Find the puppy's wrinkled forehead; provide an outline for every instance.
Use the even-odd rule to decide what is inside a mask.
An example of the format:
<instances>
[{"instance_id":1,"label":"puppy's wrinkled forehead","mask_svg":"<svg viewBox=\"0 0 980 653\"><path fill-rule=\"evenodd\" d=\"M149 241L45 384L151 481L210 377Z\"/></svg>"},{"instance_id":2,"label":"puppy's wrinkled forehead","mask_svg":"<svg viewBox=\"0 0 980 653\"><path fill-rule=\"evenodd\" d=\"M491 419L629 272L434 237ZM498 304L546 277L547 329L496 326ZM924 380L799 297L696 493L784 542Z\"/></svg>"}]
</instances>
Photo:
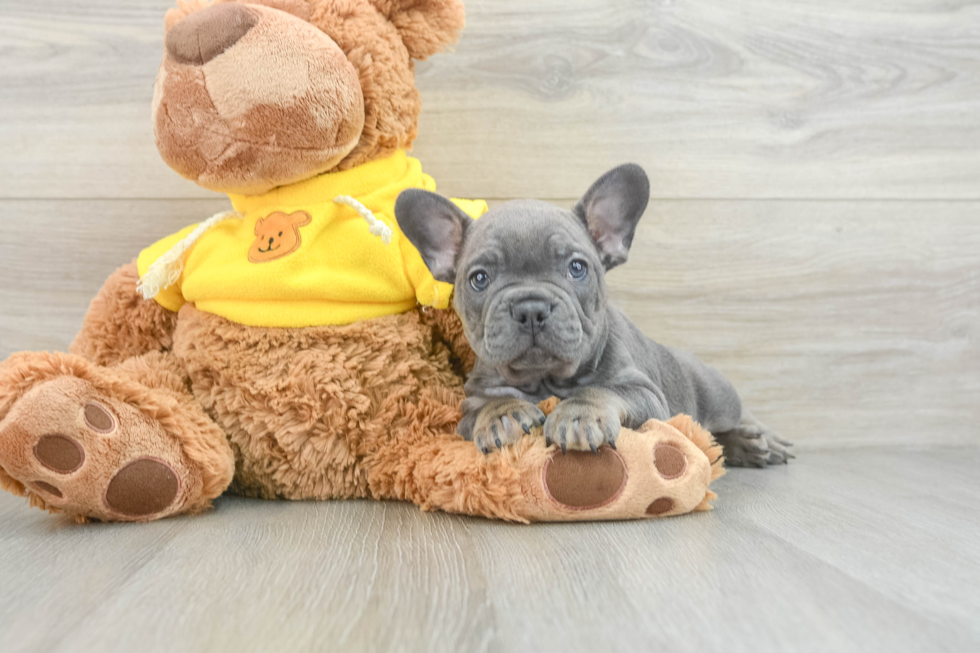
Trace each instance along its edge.
<instances>
[{"instance_id":1,"label":"puppy's wrinkled forehead","mask_svg":"<svg viewBox=\"0 0 980 653\"><path fill-rule=\"evenodd\" d=\"M471 225L464 242L461 260L463 267L482 264L496 266L504 270L531 273L550 269L555 259L575 254L587 255L593 249L584 225L569 211L538 200L515 200L496 207Z\"/></svg>"}]
</instances>

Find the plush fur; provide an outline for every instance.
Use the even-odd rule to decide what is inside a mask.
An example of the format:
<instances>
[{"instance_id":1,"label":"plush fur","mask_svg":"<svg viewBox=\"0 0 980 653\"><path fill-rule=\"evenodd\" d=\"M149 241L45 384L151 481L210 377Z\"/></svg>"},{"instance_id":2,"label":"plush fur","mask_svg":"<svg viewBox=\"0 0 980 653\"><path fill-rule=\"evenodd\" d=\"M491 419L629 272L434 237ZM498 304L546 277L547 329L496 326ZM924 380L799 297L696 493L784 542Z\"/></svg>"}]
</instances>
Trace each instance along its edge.
<instances>
[{"instance_id":1,"label":"plush fur","mask_svg":"<svg viewBox=\"0 0 980 653\"><path fill-rule=\"evenodd\" d=\"M465 377L475 360L454 312L423 309L348 325L289 329L246 327L186 305L176 314L138 296L135 262L114 271L93 301L69 354L20 352L0 365L0 486L42 508L86 519L140 521L202 511L224 490L267 499L374 498L412 501L423 508L518 521L642 518L710 508L708 484L721 473L720 450L709 435L689 419L650 423L619 438L620 453L604 451L607 467L591 472L595 458L561 460L536 432L504 450L486 456L456 434ZM424 59L454 41L463 24L463 9L457 0L264 0L245 4L250 17L231 37L210 35L206 53L187 40L163 57L154 97L154 121L160 153L175 170L207 188L253 194L326 172L348 169L409 146L415 138L420 101L413 79L413 59ZM109 498L125 466L142 461L160 473L132 481L143 505L169 499L164 509L127 513ZM593 508L560 502L569 475L550 474L569 461L585 470L595 487L582 480ZM67 450L84 452L84 463L69 471L47 467L37 444L53 433ZM166 30L181 30L181 20L213 7L202 0L183 0L166 15ZM666 447L673 461L685 460L683 475L666 474L656 452ZM88 414L110 413L112 426L106 433Z\"/></svg>"}]
</instances>

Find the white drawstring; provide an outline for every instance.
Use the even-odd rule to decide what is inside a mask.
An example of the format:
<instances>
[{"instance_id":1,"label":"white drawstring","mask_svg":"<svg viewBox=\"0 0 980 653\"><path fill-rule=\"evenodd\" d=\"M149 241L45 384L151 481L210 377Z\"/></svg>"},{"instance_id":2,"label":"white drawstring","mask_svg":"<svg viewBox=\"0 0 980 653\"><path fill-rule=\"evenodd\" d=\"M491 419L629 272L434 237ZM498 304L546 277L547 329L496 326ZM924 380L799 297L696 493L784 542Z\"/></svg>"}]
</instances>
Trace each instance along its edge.
<instances>
[{"instance_id":1,"label":"white drawstring","mask_svg":"<svg viewBox=\"0 0 980 653\"><path fill-rule=\"evenodd\" d=\"M141 276L137 284L137 291L146 300L154 298L163 290L177 282L182 272L184 254L197 240L213 226L228 219L242 219L244 215L233 211L225 211L216 214L198 225L194 230L149 266L145 274Z\"/></svg>"},{"instance_id":2,"label":"white drawstring","mask_svg":"<svg viewBox=\"0 0 980 653\"><path fill-rule=\"evenodd\" d=\"M390 244L393 233L391 228L386 224L375 216L370 210L357 200L349 196L342 195L334 198L333 202L351 207L368 223L370 233L375 236L379 236L386 245Z\"/></svg>"}]
</instances>

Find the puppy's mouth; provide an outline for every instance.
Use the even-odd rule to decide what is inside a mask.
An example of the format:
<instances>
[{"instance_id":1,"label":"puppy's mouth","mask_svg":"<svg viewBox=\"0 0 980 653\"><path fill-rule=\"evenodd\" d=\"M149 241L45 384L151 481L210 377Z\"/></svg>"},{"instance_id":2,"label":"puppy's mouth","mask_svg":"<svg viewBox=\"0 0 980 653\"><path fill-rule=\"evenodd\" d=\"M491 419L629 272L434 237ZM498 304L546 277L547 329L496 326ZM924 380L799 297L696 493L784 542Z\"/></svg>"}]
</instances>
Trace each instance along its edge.
<instances>
[{"instance_id":1,"label":"puppy's mouth","mask_svg":"<svg viewBox=\"0 0 980 653\"><path fill-rule=\"evenodd\" d=\"M530 347L509 362L507 366L515 370L526 371L535 370L550 369L566 362L553 353L533 343Z\"/></svg>"},{"instance_id":2,"label":"puppy's mouth","mask_svg":"<svg viewBox=\"0 0 980 653\"><path fill-rule=\"evenodd\" d=\"M533 382L548 377L559 379L569 378L574 375L578 367L578 362L558 355L537 345L533 345L504 365L497 366L497 370L507 382L516 385Z\"/></svg>"},{"instance_id":3,"label":"puppy's mouth","mask_svg":"<svg viewBox=\"0 0 980 653\"><path fill-rule=\"evenodd\" d=\"M270 245L267 249L263 249L259 246L258 251L261 253L267 253L275 250L279 248L278 244L274 246Z\"/></svg>"}]
</instances>

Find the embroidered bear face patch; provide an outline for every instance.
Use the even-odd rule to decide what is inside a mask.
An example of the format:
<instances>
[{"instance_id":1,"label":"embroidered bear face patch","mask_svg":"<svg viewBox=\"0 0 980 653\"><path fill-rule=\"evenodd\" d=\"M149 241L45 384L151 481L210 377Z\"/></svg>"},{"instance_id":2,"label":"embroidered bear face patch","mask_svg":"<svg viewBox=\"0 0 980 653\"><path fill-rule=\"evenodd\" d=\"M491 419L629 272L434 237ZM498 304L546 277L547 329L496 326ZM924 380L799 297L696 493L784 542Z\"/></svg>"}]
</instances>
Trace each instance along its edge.
<instances>
[{"instance_id":1,"label":"embroidered bear face patch","mask_svg":"<svg viewBox=\"0 0 980 653\"><path fill-rule=\"evenodd\" d=\"M302 237L300 231L300 227L310 224L312 219L309 213L301 210L290 214L275 212L257 222L254 231L256 238L249 251L248 260L254 263L259 263L274 260L288 255L297 250L302 244Z\"/></svg>"}]
</instances>

